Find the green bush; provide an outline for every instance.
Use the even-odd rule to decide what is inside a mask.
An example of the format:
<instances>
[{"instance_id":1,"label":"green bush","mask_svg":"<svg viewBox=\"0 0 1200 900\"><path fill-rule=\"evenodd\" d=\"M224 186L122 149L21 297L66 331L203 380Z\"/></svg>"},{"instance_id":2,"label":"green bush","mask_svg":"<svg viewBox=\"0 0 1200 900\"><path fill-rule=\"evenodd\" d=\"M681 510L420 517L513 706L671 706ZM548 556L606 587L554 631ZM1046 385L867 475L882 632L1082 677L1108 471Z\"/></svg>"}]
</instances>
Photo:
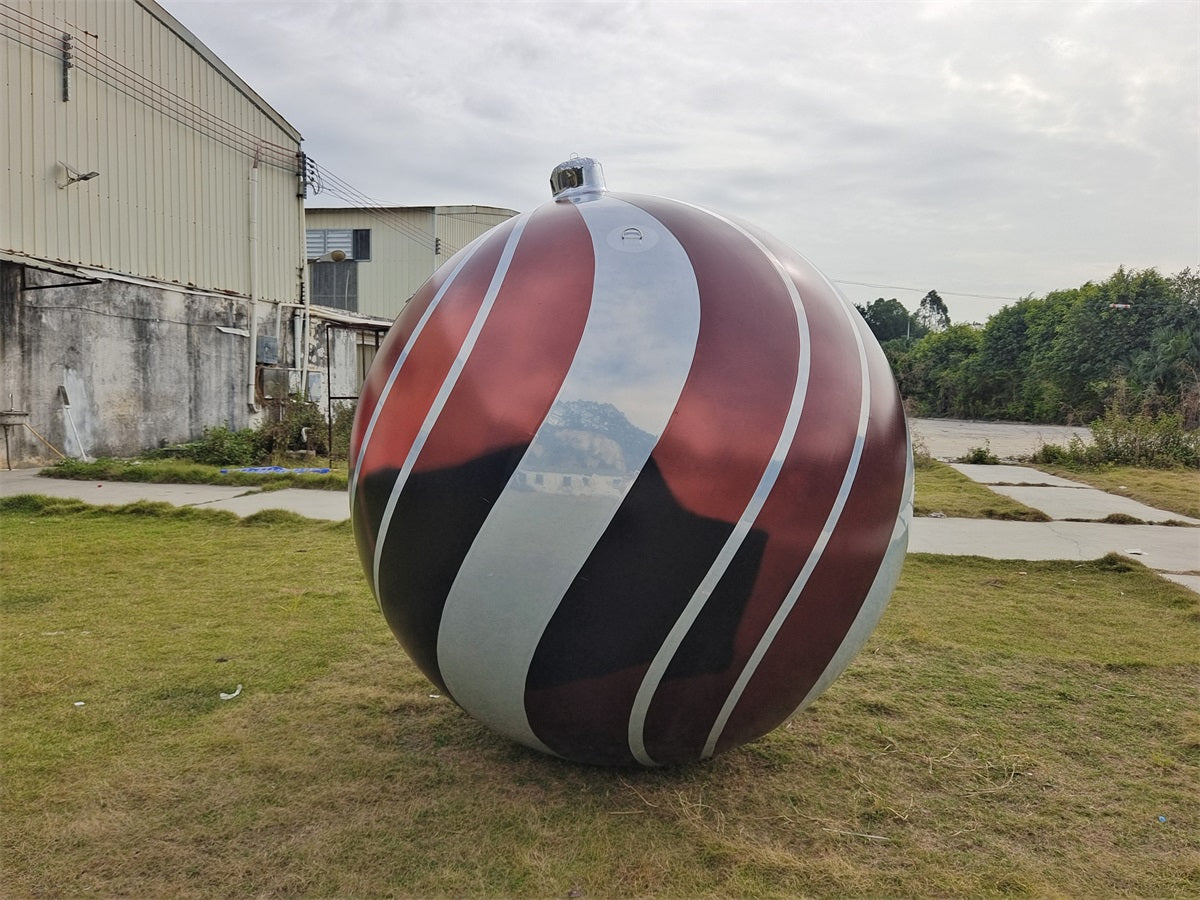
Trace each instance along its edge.
<instances>
[{"instance_id":1,"label":"green bush","mask_svg":"<svg viewBox=\"0 0 1200 900\"><path fill-rule=\"evenodd\" d=\"M1030 456L1031 462L1049 465L1060 465L1069 467L1093 465L1088 461L1091 457L1091 448L1078 437L1072 437L1066 446L1058 444L1044 444Z\"/></svg>"},{"instance_id":2,"label":"green bush","mask_svg":"<svg viewBox=\"0 0 1200 900\"><path fill-rule=\"evenodd\" d=\"M356 403L338 405L333 416L331 459L348 459L351 435L356 408Z\"/></svg>"},{"instance_id":3,"label":"green bush","mask_svg":"<svg viewBox=\"0 0 1200 900\"><path fill-rule=\"evenodd\" d=\"M990 449L990 444L985 441L984 446L970 448L967 453L958 459L958 463L988 465L995 465L999 464L1000 460Z\"/></svg>"},{"instance_id":4,"label":"green bush","mask_svg":"<svg viewBox=\"0 0 1200 900\"><path fill-rule=\"evenodd\" d=\"M335 459L347 459L356 404L341 404L334 410L332 434L332 454L330 446L330 426L319 406L310 400L293 397L273 404L266 411L266 421L257 429L232 430L225 426L207 427L199 440L162 447L142 453L142 459L190 461L201 464L225 467L240 467L264 465L280 459L289 451L310 451L315 455ZM83 463L67 460L57 467L61 477L85 477L81 471L75 471ZM120 480L136 480L136 472L123 461L109 460L107 466L122 469ZM90 465L86 477L118 477L111 473L106 476L105 460Z\"/></svg>"},{"instance_id":5,"label":"green bush","mask_svg":"<svg viewBox=\"0 0 1200 900\"><path fill-rule=\"evenodd\" d=\"M297 397L292 397L280 402L268 411L268 421L264 423L260 430L267 455L289 451L310 450L319 455L328 455L328 424L321 410L315 402Z\"/></svg>"},{"instance_id":6,"label":"green bush","mask_svg":"<svg viewBox=\"0 0 1200 900\"><path fill-rule=\"evenodd\" d=\"M1152 468L1200 467L1200 431L1185 428L1182 414L1163 412L1154 417L1143 414L1123 416L1115 406L1110 406L1104 416L1091 424L1092 443L1086 444L1076 436L1066 446L1046 444L1032 456L1033 462L1071 466L1125 465Z\"/></svg>"},{"instance_id":7,"label":"green bush","mask_svg":"<svg viewBox=\"0 0 1200 900\"><path fill-rule=\"evenodd\" d=\"M223 466L251 466L261 463L267 455L267 450L262 433L252 429L242 429L234 431L224 426L205 427L202 439L184 446L179 454L187 457L198 463Z\"/></svg>"},{"instance_id":8,"label":"green bush","mask_svg":"<svg viewBox=\"0 0 1200 900\"><path fill-rule=\"evenodd\" d=\"M1169 468L1177 466L1200 467L1200 431L1184 429L1182 414L1163 412L1153 418L1140 414L1127 419L1109 410L1104 417L1091 424L1094 451L1103 462L1157 468Z\"/></svg>"}]
</instances>

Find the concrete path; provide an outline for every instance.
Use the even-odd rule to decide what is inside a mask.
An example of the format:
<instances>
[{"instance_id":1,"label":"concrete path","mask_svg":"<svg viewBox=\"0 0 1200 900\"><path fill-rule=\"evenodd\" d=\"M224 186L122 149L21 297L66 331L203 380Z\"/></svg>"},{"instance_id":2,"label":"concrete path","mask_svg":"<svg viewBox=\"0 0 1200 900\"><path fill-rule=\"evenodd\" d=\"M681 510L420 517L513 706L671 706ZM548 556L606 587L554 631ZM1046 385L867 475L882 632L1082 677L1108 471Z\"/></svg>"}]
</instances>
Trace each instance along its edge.
<instances>
[{"instance_id":1,"label":"concrete path","mask_svg":"<svg viewBox=\"0 0 1200 900\"><path fill-rule=\"evenodd\" d=\"M950 464L953 468L992 490L1045 513L1055 520L1077 520L1098 521L1113 515L1129 516L1147 523L1180 522L1200 526L1200 521L1177 513L1156 509L1129 498L1107 493L1086 484L1043 473L1033 468L1007 465Z\"/></svg>"},{"instance_id":2,"label":"concrete path","mask_svg":"<svg viewBox=\"0 0 1200 900\"><path fill-rule=\"evenodd\" d=\"M912 522L909 551L1020 560L1062 559L1084 561L1099 558L1110 552L1125 554L1200 593L1200 528L1157 525L1119 525L1094 522L1057 521L1040 523L921 517ZM286 509L312 519L339 521L349 517L348 497L344 492L294 489L266 492L246 488L203 485L168 485L64 480L38 477L36 469L0 470L0 496L35 494L79 499L89 503L119 505L145 500L231 511L242 517L264 509ZM1028 491L1058 492L1029 495L1021 501L1059 519L1058 512L1088 513L1066 518L1102 518L1110 512L1127 511L1129 500L1070 483L1021 466L956 466L982 483L1012 482ZM1137 504L1139 513L1128 513L1147 522L1186 518ZM1070 504L1061 498L1062 492L1070 492ZM1002 483L992 489L1007 490Z\"/></svg>"},{"instance_id":3,"label":"concrete path","mask_svg":"<svg viewBox=\"0 0 1200 900\"><path fill-rule=\"evenodd\" d=\"M1200 529L1151 525L1116 525L1093 522L1057 522L1041 523L979 519L921 518L913 519L908 551L952 555L975 555L995 559L1092 561L1112 552L1127 556L1200 593Z\"/></svg>"},{"instance_id":4,"label":"concrete path","mask_svg":"<svg viewBox=\"0 0 1200 900\"><path fill-rule=\"evenodd\" d=\"M0 497L28 494L39 494L53 497L72 498L99 505L122 505L145 500L166 502L172 505L231 511L240 516L246 516L265 509L280 509L289 510L309 518L336 521L350 518L348 496L344 491L293 489L262 491L255 488L202 485L149 484L127 482L83 481L39 477L37 469L0 470Z\"/></svg>"},{"instance_id":5,"label":"concrete path","mask_svg":"<svg viewBox=\"0 0 1200 900\"><path fill-rule=\"evenodd\" d=\"M1055 521L1042 523L923 517L914 519L910 533L909 551L1020 560L1064 559L1086 561L1114 552L1136 559L1167 578L1200 593L1200 527L1176 527L1154 523L1174 522L1200 526L1200 520L1158 509L1072 481L1022 466L951 464L954 469L1000 493L1047 514ZM1113 514L1128 515L1148 524L1111 524L1100 521Z\"/></svg>"},{"instance_id":6,"label":"concrete path","mask_svg":"<svg viewBox=\"0 0 1200 900\"><path fill-rule=\"evenodd\" d=\"M913 520L909 551L1015 559L1064 559L1084 561L1115 552L1141 561L1169 579L1200 593L1200 527L1169 527L1161 524L1129 525L1108 524L1095 521L1114 514L1124 514L1148 523L1173 521L1197 524L1197 520L1149 506L1023 466L1008 465L984 466L952 463L956 469L996 491L1044 512L1056 521L1044 523L924 518ZM913 440L922 442L932 457L953 462L976 448L986 448L999 459L1018 460L1030 456L1046 443L1066 445L1074 438L1090 443L1091 430L1081 427L934 419L910 419Z\"/></svg>"}]
</instances>

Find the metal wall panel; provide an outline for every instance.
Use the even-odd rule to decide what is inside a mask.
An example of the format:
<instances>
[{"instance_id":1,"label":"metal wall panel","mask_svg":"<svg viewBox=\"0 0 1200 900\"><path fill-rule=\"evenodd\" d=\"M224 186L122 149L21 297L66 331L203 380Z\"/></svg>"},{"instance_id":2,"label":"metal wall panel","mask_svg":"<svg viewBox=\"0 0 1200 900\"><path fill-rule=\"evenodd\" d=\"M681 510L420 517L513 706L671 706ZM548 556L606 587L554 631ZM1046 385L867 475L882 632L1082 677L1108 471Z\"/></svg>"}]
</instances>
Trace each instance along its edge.
<instances>
[{"instance_id":1,"label":"metal wall panel","mask_svg":"<svg viewBox=\"0 0 1200 900\"><path fill-rule=\"evenodd\" d=\"M0 7L0 70L5 73L6 136L0 143L4 211L0 216L0 249L37 258L72 263L246 296L251 292L252 170L257 170L258 297L272 301L298 298L303 208L297 195L300 135L163 9L149 0L2 0ZM63 100L62 34L70 35L69 99ZM67 174L60 162L99 176L61 188Z\"/></svg>"},{"instance_id":2,"label":"metal wall panel","mask_svg":"<svg viewBox=\"0 0 1200 900\"><path fill-rule=\"evenodd\" d=\"M358 313L390 319L398 315L406 302L439 266L478 236L516 214L514 210L477 206L441 206L437 207L396 207L361 209L309 208L306 212L306 229L371 229L371 260L357 263ZM441 254L434 253L440 239Z\"/></svg>"}]
</instances>

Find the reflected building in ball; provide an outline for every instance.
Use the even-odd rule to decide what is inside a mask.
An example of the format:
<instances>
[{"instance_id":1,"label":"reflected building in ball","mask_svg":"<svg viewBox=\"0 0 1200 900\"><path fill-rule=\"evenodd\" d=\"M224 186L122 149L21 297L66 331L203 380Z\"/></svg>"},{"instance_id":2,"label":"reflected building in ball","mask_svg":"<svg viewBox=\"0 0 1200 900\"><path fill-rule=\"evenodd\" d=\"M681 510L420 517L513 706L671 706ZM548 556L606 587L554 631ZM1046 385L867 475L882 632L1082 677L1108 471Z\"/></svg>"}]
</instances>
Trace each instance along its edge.
<instances>
[{"instance_id":1,"label":"reflected building in ball","mask_svg":"<svg viewBox=\"0 0 1200 900\"><path fill-rule=\"evenodd\" d=\"M394 324L363 387L352 440L351 505L359 556L388 624L421 670L469 713L505 736L544 751L587 763L656 765L698 760L763 735L819 695L853 657L880 617L901 570L911 514L912 462L902 405L886 360L859 314L804 258L755 227L673 199L609 192L595 160L571 159L553 170L551 201L493 229L454 256L417 293Z\"/></svg>"}]
</instances>

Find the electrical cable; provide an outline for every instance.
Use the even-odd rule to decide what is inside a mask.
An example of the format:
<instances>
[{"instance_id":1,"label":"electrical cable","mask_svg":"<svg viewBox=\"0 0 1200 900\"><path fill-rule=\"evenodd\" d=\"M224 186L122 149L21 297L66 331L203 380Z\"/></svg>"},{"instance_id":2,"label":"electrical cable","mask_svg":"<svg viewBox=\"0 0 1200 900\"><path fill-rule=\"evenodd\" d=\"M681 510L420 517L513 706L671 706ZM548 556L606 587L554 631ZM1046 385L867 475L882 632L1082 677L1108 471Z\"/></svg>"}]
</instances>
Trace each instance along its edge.
<instances>
[{"instance_id":1,"label":"electrical cable","mask_svg":"<svg viewBox=\"0 0 1200 900\"><path fill-rule=\"evenodd\" d=\"M427 250L433 251L436 247L435 239L425 231L398 216L396 206L386 204L367 195L335 174L309 159L309 164L320 176L322 190L347 203L353 208L371 217L375 221L393 230Z\"/></svg>"},{"instance_id":2,"label":"electrical cable","mask_svg":"<svg viewBox=\"0 0 1200 900\"><path fill-rule=\"evenodd\" d=\"M28 18L32 18L20 11L4 5L0 5L0 19L6 19L10 21L2 23L5 27L13 29L22 37L28 38L50 49L43 50L33 44L17 41L34 49L52 56L61 57L63 47L61 34L55 34L40 31L36 25L16 19L13 14L18 14ZM30 32L19 31L22 28L29 28Z\"/></svg>"},{"instance_id":3,"label":"electrical cable","mask_svg":"<svg viewBox=\"0 0 1200 900\"><path fill-rule=\"evenodd\" d=\"M928 289L912 287L835 279L829 279L837 284L841 284L886 289L928 293ZM1000 300L1018 302L1022 298L1016 298L1005 296L983 294L944 290L938 290L938 294L952 296L991 300Z\"/></svg>"},{"instance_id":4,"label":"electrical cable","mask_svg":"<svg viewBox=\"0 0 1200 900\"><path fill-rule=\"evenodd\" d=\"M126 74L141 83L129 86L148 99L151 104L158 104L159 108L173 108L182 115L194 116L209 128L215 125L223 128L235 137L239 135L246 143L271 150L294 164L295 150L261 137L250 131L220 117L208 110L136 72L103 52L84 43L74 45L76 59L88 58L94 65L108 69L115 78Z\"/></svg>"},{"instance_id":5,"label":"electrical cable","mask_svg":"<svg viewBox=\"0 0 1200 900\"><path fill-rule=\"evenodd\" d=\"M71 26L66 22L62 28L7 5L0 5L0 26L19 36L15 37L10 33L6 37L45 55L66 62L69 51L70 66L166 117L238 152L255 157L270 165L295 171L297 150L262 137L221 117L180 95L155 83L150 79L83 41L73 42L68 49L63 42L63 36Z\"/></svg>"}]
</instances>

